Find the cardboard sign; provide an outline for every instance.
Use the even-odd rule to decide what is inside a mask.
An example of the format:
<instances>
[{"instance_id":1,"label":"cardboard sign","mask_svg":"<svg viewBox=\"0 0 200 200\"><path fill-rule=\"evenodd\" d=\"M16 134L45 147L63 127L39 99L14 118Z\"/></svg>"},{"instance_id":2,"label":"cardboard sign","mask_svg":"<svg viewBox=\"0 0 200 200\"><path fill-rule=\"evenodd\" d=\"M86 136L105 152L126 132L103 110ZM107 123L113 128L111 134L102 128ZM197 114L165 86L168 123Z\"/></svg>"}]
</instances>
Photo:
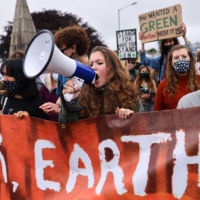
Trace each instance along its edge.
<instances>
[{"instance_id":1,"label":"cardboard sign","mask_svg":"<svg viewBox=\"0 0 200 200\"><path fill-rule=\"evenodd\" d=\"M128 30L124 30L116 31L117 47L117 49L118 55L121 60L125 60L129 58L136 58L137 56L137 42L136 35L137 37L136 30L137 29L130 29Z\"/></svg>"},{"instance_id":2,"label":"cardboard sign","mask_svg":"<svg viewBox=\"0 0 200 200\"><path fill-rule=\"evenodd\" d=\"M61 124L29 117L19 121L13 116L0 116L0 200L22 200L26 199L35 200L62 200L66 199L75 200L106 200L110 199L129 200L149 200L154 199L179 200L199 199L200 193L200 107L196 108L184 109L146 113L136 113L126 120L121 120L115 115L104 116L81 121L73 123Z\"/></svg>"},{"instance_id":3,"label":"cardboard sign","mask_svg":"<svg viewBox=\"0 0 200 200\"><path fill-rule=\"evenodd\" d=\"M142 43L152 42L150 41L160 40L182 36L183 34L181 27L182 21L182 12L181 5L179 4L173 6L153 11L147 12L149 13L142 14L138 16L139 21L140 31L141 31L145 32L144 36L141 41L142 41Z\"/></svg>"}]
</instances>

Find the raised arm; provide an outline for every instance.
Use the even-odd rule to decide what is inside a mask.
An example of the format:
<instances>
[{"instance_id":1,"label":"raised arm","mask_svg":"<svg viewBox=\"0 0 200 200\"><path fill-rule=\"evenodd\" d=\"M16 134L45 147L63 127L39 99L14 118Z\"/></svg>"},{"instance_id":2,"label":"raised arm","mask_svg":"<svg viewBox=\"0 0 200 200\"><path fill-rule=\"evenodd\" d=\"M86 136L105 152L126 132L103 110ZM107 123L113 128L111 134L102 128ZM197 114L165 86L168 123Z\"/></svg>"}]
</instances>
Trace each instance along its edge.
<instances>
[{"instance_id":1,"label":"raised arm","mask_svg":"<svg viewBox=\"0 0 200 200\"><path fill-rule=\"evenodd\" d=\"M183 38L185 42L185 45L189 47L192 52L194 57L196 58L197 57L197 53L193 46L192 45L189 41L186 35L187 31L186 25L183 23L180 25L182 26L183 34Z\"/></svg>"},{"instance_id":2,"label":"raised arm","mask_svg":"<svg viewBox=\"0 0 200 200\"><path fill-rule=\"evenodd\" d=\"M140 54L140 58L142 65L148 66L154 69L159 72L160 72L160 61L161 57L160 55L153 58L149 57L147 57L145 51L145 47L144 43L141 42L141 50ZM139 36L138 37L140 41L141 41L143 36L144 36L144 32L139 32Z\"/></svg>"}]
</instances>

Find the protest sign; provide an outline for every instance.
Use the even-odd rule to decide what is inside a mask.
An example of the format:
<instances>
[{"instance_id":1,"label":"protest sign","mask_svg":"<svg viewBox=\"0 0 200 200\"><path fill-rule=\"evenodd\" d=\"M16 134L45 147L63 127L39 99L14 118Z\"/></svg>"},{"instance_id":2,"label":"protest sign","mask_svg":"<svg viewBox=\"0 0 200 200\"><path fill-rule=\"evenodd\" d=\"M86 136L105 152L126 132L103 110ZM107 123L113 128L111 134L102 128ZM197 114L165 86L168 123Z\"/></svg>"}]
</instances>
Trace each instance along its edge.
<instances>
[{"instance_id":1,"label":"protest sign","mask_svg":"<svg viewBox=\"0 0 200 200\"><path fill-rule=\"evenodd\" d=\"M137 48L136 29L130 29L128 30L124 30L116 31L117 46L117 50L119 58L123 60L125 60L129 58L136 58L137 56Z\"/></svg>"},{"instance_id":2,"label":"protest sign","mask_svg":"<svg viewBox=\"0 0 200 200\"><path fill-rule=\"evenodd\" d=\"M13 116L0 116L0 199L13 200L23 200L27 199L36 200L40 199L47 200L61 200L65 199L76 200L105 200L109 199L130 200L140 200L161 199L172 200L179 199L184 200L199 199L200 192L200 108L195 108L163 111L159 112L139 113L134 114L126 120L121 120L115 115L104 116L72 123L61 124L29 117L19 121Z\"/></svg>"},{"instance_id":3,"label":"protest sign","mask_svg":"<svg viewBox=\"0 0 200 200\"><path fill-rule=\"evenodd\" d=\"M182 12L181 5L179 4L173 6L157 10L142 14L138 16L139 21L140 31L144 31L144 36L141 41L143 43L152 42L150 41L160 40L182 36L183 34L181 27L182 21Z\"/></svg>"}]
</instances>

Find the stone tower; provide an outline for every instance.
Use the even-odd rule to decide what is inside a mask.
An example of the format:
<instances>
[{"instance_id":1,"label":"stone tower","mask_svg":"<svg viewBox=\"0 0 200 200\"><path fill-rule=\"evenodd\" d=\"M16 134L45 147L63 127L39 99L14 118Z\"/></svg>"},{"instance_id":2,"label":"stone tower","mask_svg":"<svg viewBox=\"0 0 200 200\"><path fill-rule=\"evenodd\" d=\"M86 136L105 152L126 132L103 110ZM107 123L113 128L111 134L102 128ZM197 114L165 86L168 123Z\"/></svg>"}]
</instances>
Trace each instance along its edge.
<instances>
[{"instance_id":1,"label":"stone tower","mask_svg":"<svg viewBox=\"0 0 200 200\"><path fill-rule=\"evenodd\" d=\"M9 54L10 56L14 51L19 50L25 50L28 44L33 37L36 33L36 29L31 16L29 10L26 0L16 0L16 3L15 12L13 25L11 39Z\"/></svg>"}]
</instances>

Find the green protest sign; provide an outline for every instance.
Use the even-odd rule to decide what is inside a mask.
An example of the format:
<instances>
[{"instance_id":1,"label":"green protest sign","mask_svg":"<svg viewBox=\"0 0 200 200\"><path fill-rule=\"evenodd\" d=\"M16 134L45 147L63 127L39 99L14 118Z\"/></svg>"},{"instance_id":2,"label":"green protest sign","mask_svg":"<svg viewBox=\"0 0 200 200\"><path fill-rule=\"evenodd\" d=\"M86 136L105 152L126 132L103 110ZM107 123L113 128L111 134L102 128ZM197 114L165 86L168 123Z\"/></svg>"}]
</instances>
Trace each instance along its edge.
<instances>
[{"instance_id":1,"label":"green protest sign","mask_svg":"<svg viewBox=\"0 0 200 200\"><path fill-rule=\"evenodd\" d=\"M179 4L173 6L153 11L147 12L149 13L142 14L138 16L139 21L140 31L142 31L145 33L143 38L141 39L142 43L145 43L157 40L159 40L176 37L183 35L181 27L182 21L182 12L181 5Z\"/></svg>"}]
</instances>

